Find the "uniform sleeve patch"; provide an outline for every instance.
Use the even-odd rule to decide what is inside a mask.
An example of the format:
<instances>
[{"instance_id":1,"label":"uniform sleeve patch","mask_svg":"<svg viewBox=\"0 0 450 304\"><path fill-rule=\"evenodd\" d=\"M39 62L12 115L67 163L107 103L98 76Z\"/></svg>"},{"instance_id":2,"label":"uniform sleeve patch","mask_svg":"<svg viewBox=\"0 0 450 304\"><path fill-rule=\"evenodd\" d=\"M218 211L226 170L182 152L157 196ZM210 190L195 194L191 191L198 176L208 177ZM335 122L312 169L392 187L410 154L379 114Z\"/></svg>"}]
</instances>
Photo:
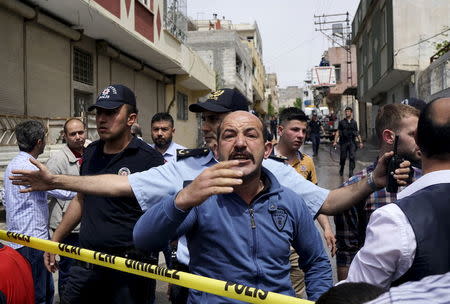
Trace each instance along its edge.
<instances>
[{"instance_id":1,"label":"uniform sleeve patch","mask_svg":"<svg viewBox=\"0 0 450 304\"><path fill-rule=\"evenodd\" d=\"M210 150L206 148L200 148L198 149L177 149L177 161L190 157L194 156L195 157L200 157L205 156L209 154Z\"/></svg>"},{"instance_id":2,"label":"uniform sleeve patch","mask_svg":"<svg viewBox=\"0 0 450 304\"><path fill-rule=\"evenodd\" d=\"M272 219L277 229L281 232L283 229L286 223L287 219L288 216L286 211L283 209L279 209L279 208L272 212Z\"/></svg>"}]
</instances>

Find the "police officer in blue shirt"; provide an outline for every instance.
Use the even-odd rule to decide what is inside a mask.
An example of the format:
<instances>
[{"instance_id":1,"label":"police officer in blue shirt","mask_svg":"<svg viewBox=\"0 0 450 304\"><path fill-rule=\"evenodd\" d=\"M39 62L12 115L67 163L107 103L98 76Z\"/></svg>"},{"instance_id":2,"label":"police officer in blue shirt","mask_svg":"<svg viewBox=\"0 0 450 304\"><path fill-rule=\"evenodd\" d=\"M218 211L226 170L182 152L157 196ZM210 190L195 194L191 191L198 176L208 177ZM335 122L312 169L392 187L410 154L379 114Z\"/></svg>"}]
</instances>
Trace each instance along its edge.
<instances>
[{"instance_id":1,"label":"police officer in blue shirt","mask_svg":"<svg viewBox=\"0 0 450 304\"><path fill-rule=\"evenodd\" d=\"M33 171L20 170L14 172L17 176L9 177L18 184L27 185L26 192L53 189L66 189L83 193L105 196L135 196L143 210L167 197L180 191L186 184L195 179L204 169L213 165L217 162L212 152L207 148L178 151L178 162L173 162L138 173L134 173L128 176L121 176L108 174L92 176L78 176L52 175L45 166L35 160L30 160L41 170ZM322 188L306 180L291 167L277 160L269 159L263 161L263 167L269 170L279 181L281 185L288 187L301 196L309 209L310 214L314 217L320 214L333 215L348 209L356 202L364 199L373 192L378 189L386 186L386 166L388 159L394 154L390 152L381 157L373 174L357 183L330 191ZM190 105L190 111L202 114L202 132L207 146L214 146L216 142L216 132L218 126L227 113L239 110L248 110L248 101L237 89L223 89L212 93L205 102ZM408 162L404 162L394 175L398 180L398 185L405 185L408 177Z\"/></svg>"}]
</instances>

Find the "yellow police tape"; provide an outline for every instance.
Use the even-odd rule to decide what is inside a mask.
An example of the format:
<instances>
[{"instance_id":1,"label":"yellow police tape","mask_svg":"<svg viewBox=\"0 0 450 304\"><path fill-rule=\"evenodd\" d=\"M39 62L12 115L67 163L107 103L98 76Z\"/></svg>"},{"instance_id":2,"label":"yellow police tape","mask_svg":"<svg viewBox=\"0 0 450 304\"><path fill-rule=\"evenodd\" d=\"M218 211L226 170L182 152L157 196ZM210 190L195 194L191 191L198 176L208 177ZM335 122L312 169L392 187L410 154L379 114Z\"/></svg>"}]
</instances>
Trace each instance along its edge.
<instances>
[{"instance_id":1,"label":"yellow police tape","mask_svg":"<svg viewBox=\"0 0 450 304\"><path fill-rule=\"evenodd\" d=\"M0 230L0 239L16 243L44 251L69 257L75 259L126 272L198 290L251 303L296 303L300 304L315 303L310 301L304 300L243 285L223 281L165 268L137 261L95 251L42 239L8 231Z\"/></svg>"}]
</instances>

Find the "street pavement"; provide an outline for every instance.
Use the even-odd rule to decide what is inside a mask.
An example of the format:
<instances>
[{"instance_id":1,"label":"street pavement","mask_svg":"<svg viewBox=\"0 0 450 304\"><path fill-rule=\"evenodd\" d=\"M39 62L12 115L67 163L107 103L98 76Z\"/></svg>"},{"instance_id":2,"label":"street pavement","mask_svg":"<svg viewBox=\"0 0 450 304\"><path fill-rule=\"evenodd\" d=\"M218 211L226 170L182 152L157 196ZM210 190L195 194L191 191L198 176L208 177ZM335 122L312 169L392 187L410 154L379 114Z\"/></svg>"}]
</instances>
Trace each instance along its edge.
<instances>
[{"instance_id":1,"label":"street pavement","mask_svg":"<svg viewBox=\"0 0 450 304\"><path fill-rule=\"evenodd\" d=\"M348 159L344 172L344 176L340 177L338 173L339 169L339 163L332 158L330 152L330 143L321 143L318 156L314 157L315 164L317 173L319 186L328 189L334 189L340 186L344 182L348 176ZM358 150L356 156L357 160L356 164L355 173L370 164L377 157L377 151L375 147L371 145L367 145L362 150ZM169 304L166 294L167 288L167 283L158 281L157 283L156 298L156 303L161 304ZM332 258L328 249L327 250L333 269L333 278L335 283L337 280L335 258ZM0 229L6 229L5 219L3 207L0 207ZM312 155L312 148L310 143L306 143L301 150L309 155ZM164 255L160 254L159 263L160 266L165 267ZM329 216L333 229L335 229L334 225L333 218ZM57 275L53 276L57 281ZM56 304L58 298L56 295ZM321 233L322 229L318 228ZM326 249L326 245L324 241L324 245Z\"/></svg>"}]
</instances>

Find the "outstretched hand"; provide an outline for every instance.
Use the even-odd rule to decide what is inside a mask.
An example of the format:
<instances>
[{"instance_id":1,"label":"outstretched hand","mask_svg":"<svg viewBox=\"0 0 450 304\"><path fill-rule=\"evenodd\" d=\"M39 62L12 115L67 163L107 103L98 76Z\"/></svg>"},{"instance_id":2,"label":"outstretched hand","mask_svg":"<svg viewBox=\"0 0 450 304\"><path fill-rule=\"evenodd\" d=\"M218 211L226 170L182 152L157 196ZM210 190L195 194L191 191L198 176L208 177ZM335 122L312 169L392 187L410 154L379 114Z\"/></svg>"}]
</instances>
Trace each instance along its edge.
<instances>
[{"instance_id":1,"label":"outstretched hand","mask_svg":"<svg viewBox=\"0 0 450 304\"><path fill-rule=\"evenodd\" d=\"M52 184L53 184L53 176L46 166L37 160L30 157L29 161L39 169L37 170L13 170L11 174L16 174L9 177L14 185L26 186L27 188L19 190L22 193L26 193L34 191L43 191L55 189Z\"/></svg>"},{"instance_id":2,"label":"outstretched hand","mask_svg":"<svg viewBox=\"0 0 450 304\"><path fill-rule=\"evenodd\" d=\"M233 160L231 161L224 161L206 169L185 188L179 192L175 200L175 204L179 209L186 210L202 203L212 195L230 193L234 191L233 187L242 184L242 173L239 169L231 169L238 166L239 162L238 160Z\"/></svg>"},{"instance_id":3,"label":"outstretched hand","mask_svg":"<svg viewBox=\"0 0 450 304\"><path fill-rule=\"evenodd\" d=\"M393 174L393 176L397 181L398 186L404 186L408 184L409 174L412 169L410 167L411 163L408 161L403 161L400 165L400 167L393 172L387 172L388 164L389 160L391 159L395 152L391 151L386 153L379 159L376 167L373 173L374 182L379 188L383 188L387 186L387 174Z\"/></svg>"}]
</instances>

